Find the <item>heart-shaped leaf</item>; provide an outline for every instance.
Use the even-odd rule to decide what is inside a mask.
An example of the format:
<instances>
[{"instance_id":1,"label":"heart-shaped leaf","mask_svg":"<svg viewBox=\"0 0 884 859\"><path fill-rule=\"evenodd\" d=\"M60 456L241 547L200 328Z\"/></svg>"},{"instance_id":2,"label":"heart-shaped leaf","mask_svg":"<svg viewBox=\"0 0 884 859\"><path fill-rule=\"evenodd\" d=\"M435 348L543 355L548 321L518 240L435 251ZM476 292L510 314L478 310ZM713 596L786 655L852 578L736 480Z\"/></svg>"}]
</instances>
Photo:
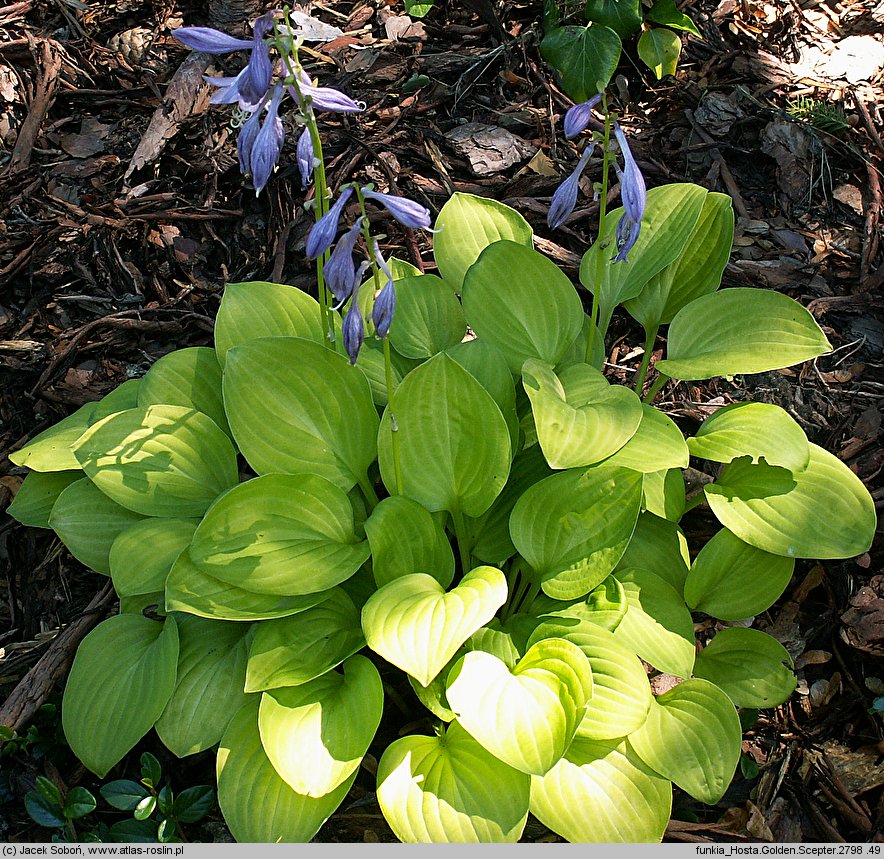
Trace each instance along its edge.
<instances>
[{"instance_id":1,"label":"heart-shaped leaf","mask_svg":"<svg viewBox=\"0 0 884 859\"><path fill-rule=\"evenodd\" d=\"M421 359L428 358L462 341L467 327L465 316L457 297L448 284L435 275L418 275L397 280L395 285L396 297L396 312L389 330L390 345L406 358Z\"/></svg>"},{"instance_id":2,"label":"heart-shaped leaf","mask_svg":"<svg viewBox=\"0 0 884 859\"><path fill-rule=\"evenodd\" d=\"M494 757L455 721L440 737L407 736L394 741L385 751L378 764L377 799L384 816L398 839L406 843L517 843L527 821L530 783L530 778Z\"/></svg>"},{"instance_id":3,"label":"heart-shaped leaf","mask_svg":"<svg viewBox=\"0 0 884 859\"><path fill-rule=\"evenodd\" d=\"M674 33L668 30L660 28L655 28L644 31L639 39L637 48L639 56L642 60L654 73L658 80L668 75L675 75L682 46L681 39Z\"/></svg>"},{"instance_id":4,"label":"heart-shaped leaf","mask_svg":"<svg viewBox=\"0 0 884 859\"><path fill-rule=\"evenodd\" d=\"M230 284L226 284L215 322L214 333L217 358L221 367L225 367L227 352L232 348L257 339L267 337L296 337L308 339L321 343L324 339L319 302L302 290L286 285L258 281Z\"/></svg>"},{"instance_id":5,"label":"heart-shaped leaf","mask_svg":"<svg viewBox=\"0 0 884 859\"><path fill-rule=\"evenodd\" d=\"M189 545L199 520L183 520L150 518L130 526L113 541L109 556L110 570L116 592L121 597L162 591L169 573L180 555Z\"/></svg>"},{"instance_id":6,"label":"heart-shaped leaf","mask_svg":"<svg viewBox=\"0 0 884 859\"><path fill-rule=\"evenodd\" d=\"M592 670L593 692L582 720L577 727L576 736L604 740L626 736L644 723L652 701L651 691L646 672L639 658L608 631L589 621L565 617L544 620L532 633L529 644L551 638L560 638L572 642L582 650Z\"/></svg>"},{"instance_id":7,"label":"heart-shaped leaf","mask_svg":"<svg viewBox=\"0 0 884 859\"><path fill-rule=\"evenodd\" d=\"M710 681L727 694L735 706L761 709L775 707L787 700L797 686L797 679L792 667L792 659L785 647L770 635L759 630L735 627L729 627L719 631L697 656L693 672L696 677Z\"/></svg>"},{"instance_id":8,"label":"heart-shaped leaf","mask_svg":"<svg viewBox=\"0 0 884 859\"><path fill-rule=\"evenodd\" d=\"M363 373L350 365L346 358L313 341L291 337L270 337L249 341L228 351L223 378L224 399L231 428L240 450L257 473L315 474L324 477L346 491L365 478L368 468L375 459L378 419L368 383Z\"/></svg>"},{"instance_id":9,"label":"heart-shaped leaf","mask_svg":"<svg viewBox=\"0 0 884 859\"><path fill-rule=\"evenodd\" d=\"M686 539L680 527L676 523L644 511L639 516L634 533L614 572L631 568L640 568L651 570L675 589L677 593L682 594L689 569L690 555Z\"/></svg>"},{"instance_id":10,"label":"heart-shaped leaf","mask_svg":"<svg viewBox=\"0 0 884 859\"><path fill-rule=\"evenodd\" d=\"M403 496L390 496L379 503L364 524L366 535L371 548L372 570L377 587L381 587L399 577L418 572L430 574L445 588L453 581L455 564L453 551L444 531L422 505ZM402 539L403 532L409 535L407 540Z\"/></svg>"},{"instance_id":11,"label":"heart-shaped leaf","mask_svg":"<svg viewBox=\"0 0 884 859\"><path fill-rule=\"evenodd\" d=\"M496 568L484 566L471 570L454 589L446 593L437 580L426 574L419 573L400 577L385 585L369 598L362 611L362 627L369 647L389 662L400 668L427 687L471 634L490 620L507 599L508 592L506 580L502 572Z\"/></svg>"},{"instance_id":12,"label":"heart-shaped leaf","mask_svg":"<svg viewBox=\"0 0 884 859\"><path fill-rule=\"evenodd\" d=\"M314 837L322 825L344 800L356 776L356 771L333 791L325 796L316 798L299 795L279 776L263 749L258 726L259 700L256 696L237 711L221 740L217 756L218 801L226 823L236 840L242 843L307 843Z\"/></svg>"},{"instance_id":13,"label":"heart-shaped leaf","mask_svg":"<svg viewBox=\"0 0 884 859\"><path fill-rule=\"evenodd\" d=\"M772 404L757 402L743 402L729 405L718 410L705 420L694 437L686 440L692 455L702 459L725 463L749 455L756 464L763 458L768 465L779 466L792 471L804 470L808 466L810 455L808 440L802 428L783 408Z\"/></svg>"},{"instance_id":14,"label":"heart-shaped leaf","mask_svg":"<svg viewBox=\"0 0 884 859\"><path fill-rule=\"evenodd\" d=\"M75 455L86 473L101 491L123 506L144 515L175 518L201 516L216 497L238 482L236 453L228 437L211 418L188 407L169 405L155 405L130 409L111 415L90 427L74 445Z\"/></svg>"},{"instance_id":15,"label":"heart-shaped leaf","mask_svg":"<svg viewBox=\"0 0 884 859\"><path fill-rule=\"evenodd\" d=\"M356 655L344 661L342 674L330 671L302 685L275 689L262 693L258 722L263 749L277 772L296 793L312 797L325 796L333 791L356 771L379 725L383 708L383 685L377 670L367 658Z\"/></svg>"},{"instance_id":16,"label":"heart-shaped leaf","mask_svg":"<svg viewBox=\"0 0 884 859\"><path fill-rule=\"evenodd\" d=\"M784 472L792 479L779 479L777 475L785 470L768 467L763 464L753 465L745 460L735 460L726 467L717 481L704 487L709 506L722 524L742 540L765 551L793 558L827 559L852 557L866 552L871 546L876 526L875 506L870 494L858 477L837 457L818 446L810 443L810 461L805 471Z\"/></svg>"},{"instance_id":17,"label":"heart-shaped leaf","mask_svg":"<svg viewBox=\"0 0 884 859\"><path fill-rule=\"evenodd\" d=\"M392 404L385 412L378 435L380 474L391 493L407 495L432 512L443 510L477 516L486 511L505 484L510 464L510 441L508 429L498 406L479 382L454 360L441 353L409 373L395 392ZM401 488L398 483L391 428L391 413L396 417Z\"/></svg>"},{"instance_id":18,"label":"heart-shaped leaf","mask_svg":"<svg viewBox=\"0 0 884 859\"><path fill-rule=\"evenodd\" d=\"M546 35L541 44L542 57L560 72L563 88L575 102L584 102L599 91L599 85L606 86L617 68L622 48L620 38L614 30L600 23L593 23L586 27L573 26L557 27Z\"/></svg>"},{"instance_id":19,"label":"heart-shaped leaf","mask_svg":"<svg viewBox=\"0 0 884 859\"><path fill-rule=\"evenodd\" d=\"M317 592L303 595L277 595L252 592L220 580L204 572L193 563L187 551L179 556L166 580L165 603L167 611L179 611L210 619L237 621L253 621L286 617L314 607L327 599L332 591Z\"/></svg>"},{"instance_id":20,"label":"heart-shaped leaf","mask_svg":"<svg viewBox=\"0 0 884 859\"><path fill-rule=\"evenodd\" d=\"M359 625L359 613L349 596L338 587L330 591L322 602L295 615L263 622L258 627L250 647L244 691L251 692L303 684L327 672L361 649L366 643Z\"/></svg>"},{"instance_id":21,"label":"heart-shaped leaf","mask_svg":"<svg viewBox=\"0 0 884 859\"><path fill-rule=\"evenodd\" d=\"M179 614L176 618L180 642L175 690L155 726L155 730L165 746L180 758L211 748L219 742L232 716L247 699L243 690L251 628L250 624L228 623Z\"/></svg>"},{"instance_id":22,"label":"heart-shaped leaf","mask_svg":"<svg viewBox=\"0 0 884 859\"><path fill-rule=\"evenodd\" d=\"M523 216L513 209L493 199L456 191L441 208L435 224L436 234L433 244L434 257L440 273L446 284L455 292L460 293L466 272L488 245L500 240L514 241L528 248L532 247L533 231Z\"/></svg>"},{"instance_id":23,"label":"heart-shaped leaf","mask_svg":"<svg viewBox=\"0 0 884 859\"><path fill-rule=\"evenodd\" d=\"M758 373L795 365L830 351L831 347L819 326L808 311L793 299L780 293L752 288L730 288L708 294L692 301L676 314L669 328L667 342L667 358L655 364L659 371L675 378L693 380L743 373Z\"/></svg>"},{"instance_id":24,"label":"heart-shaped leaf","mask_svg":"<svg viewBox=\"0 0 884 859\"><path fill-rule=\"evenodd\" d=\"M680 430L673 420L650 405L643 405L641 421L635 434L615 453L604 461L605 465L624 467L644 473L656 472L676 468L685 468L689 465L690 453L687 444Z\"/></svg>"},{"instance_id":25,"label":"heart-shaped leaf","mask_svg":"<svg viewBox=\"0 0 884 859\"><path fill-rule=\"evenodd\" d=\"M643 510L675 523L680 520L685 510L686 492L684 477L681 469L671 468L664 471L649 472L644 474L643 485Z\"/></svg>"},{"instance_id":26,"label":"heart-shaped leaf","mask_svg":"<svg viewBox=\"0 0 884 859\"><path fill-rule=\"evenodd\" d=\"M656 699L643 726L629 736L629 741L637 753L647 765L676 784L697 800L713 805L721 799L731 782L740 756L742 735L739 718L732 702L723 691L713 684L701 679L689 679L684 681Z\"/></svg>"},{"instance_id":27,"label":"heart-shaped leaf","mask_svg":"<svg viewBox=\"0 0 884 859\"><path fill-rule=\"evenodd\" d=\"M542 582L543 592L557 599L575 599L587 593L607 577L619 560L634 530L640 507L642 476L631 470L598 466L586 470L578 469L562 472L540 481L526 491L515 505L510 520L510 531L514 545Z\"/></svg>"},{"instance_id":28,"label":"heart-shaped leaf","mask_svg":"<svg viewBox=\"0 0 884 859\"><path fill-rule=\"evenodd\" d=\"M531 404L538 441L551 468L560 469L587 466L607 458L623 447L635 434L643 419L642 405L637 395L626 387L609 385L600 372L585 364L575 364L564 369L558 378L549 366L537 360L527 360L522 367L523 386Z\"/></svg>"},{"instance_id":29,"label":"heart-shaped leaf","mask_svg":"<svg viewBox=\"0 0 884 859\"><path fill-rule=\"evenodd\" d=\"M604 581L583 598L574 602L564 602L553 599L542 593L531 604L530 613L544 621L557 618L567 619L568 624L572 621L588 621L609 631L613 631L625 615L628 605L623 587L614 576L608 576Z\"/></svg>"},{"instance_id":30,"label":"heart-shaped leaf","mask_svg":"<svg viewBox=\"0 0 884 859\"><path fill-rule=\"evenodd\" d=\"M585 316L580 300L571 282L553 262L534 249L509 241L499 241L487 247L466 274L463 287L463 306L470 324L479 338L486 339L502 352L513 374L518 374L527 358L535 358L555 366L580 332Z\"/></svg>"},{"instance_id":31,"label":"heart-shaped leaf","mask_svg":"<svg viewBox=\"0 0 884 859\"><path fill-rule=\"evenodd\" d=\"M465 729L486 749L496 757L523 773L541 775L549 771L566 751L580 723L593 690L591 669L581 649L567 640L554 638L537 641L512 669L494 655L480 651L468 652L449 672L446 693L450 706Z\"/></svg>"},{"instance_id":32,"label":"heart-shaped leaf","mask_svg":"<svg viewBox=\"0 0 884 859\"><path fill-rule=\"evenodd\" d=\"M647 18L656 23L675 29L685 31L701 39L701 33L689 17L678 9L675 0L656 0L646 14Z\"/></svg>"},{"instance_id":33,"label":"heart-shaped leaf","mask_svg":"<svg viewBox=\"0 0 884 859\"><path fill-rule=\"evenodd\" d=\"M783 592L791 579L795 563L794 559L771 554L746 543L726 529L721 529L703 548L697 556L686 580L684 589L685 601L690 608L720 619L733 621L754 616L770 608Z\"/></svg>"},{"instance_id":34,"label":"heart-shaped leaf","mask_svg":"<svg viewBox=\"0 0 884 859\"><path fill-rule=\"evenodd\" d=\"M20 449L7 455L11 462L19 466L25 466L35 471L50 472L72 470L80 470L80 465L72 450L73 443L80 437L90 424L90 419L98 404L94 401L84 405L67 417L35 436L30 442Z\"/></svg>"},{"instance_id":35,"label":"heart-shaped leaf","mask_svg":"<svg viewBox=\"0 0 884 859\"><path fill-rule=\"evenodd\" d=\"M576 738L562 760L545 776L532 778L530 807L531 813L546 826L572 843L644 843L661 841L669 818L672 802L671 784L643 763L625 739L602 741Z\"/></svg>"},{"instance_id":36,"label":"heart-shaped leaf","mask_svg":"<svg viewBox=\"0 0 884 859\"><path fill-rule=\"evenodd\" d=\"M640 0L587 0L583 10L587 20L612 28L623 40L627 38L640 30L642 21L641 6Z\"/></svg>"},{"instance_id":37,"label":"heart-shaped leaf","mask_svg":"<svg viewBox=\"0 0 884 859\"><path fill-rule=\"evenodd\" d=\"M218 579L255 592L290 596L327 590L352 576L369 557L370 549L365 541L358 542L354 529L353 508L345 492L325 478L312 474L274 474L256 478L238 485L217 500L196 530L190 550L190 558L201 570Z\"/></svg>"},{"instance_id":38,"label":"heart-shaped leaf","mask_svg":"<svg viewBox=\"0 0 884 859\"><path fill-rule=\"evenodd\" d=\"M109 556L114 540L131 525L143 521L144 517L116 503L98 489L92 481L85 477L71 484L61 492L50 514L49 524L76 559L97 572L110 574Z\"/></svg>"},{"instance_id":39,"label":"heart-shaped leaf","mask_svg":"<svg viewBox=\"0 0 884 859\"><path fill-rule=\"evenodd\" d=\"M690 613L681 596L667 582L649 571L636 568L615 572L624 588L629 605L626 614L614 632L615 636L644 660L659 670L684 678L691 676L695 655L695 642L693 622Z\"/></svg>"},{"instance_id":40,"label":"heart-shaped leaf","mask_svg":"<svg viewBox=\"0 0 884 859\"><path fill-rule=\"evenodd\" d=\"M83 478L83 472L80 470L45 472L32 471L24 479L7 511L14 518L22 524L32 527L50 528L49 519L53 506L62 492L73 483Z\"/></svg>"},{"instance_id":41,"label":"heart-shaped leaf","mask_svg":"<svg viewBox=\"0 0 884 859\"><path fill-rule=\"evenodd\" d=\"M154 363L142 379L138 392L138 406L144 407L157 404L177 405L193 409L210 417L225 433L230 434L223 403L221 367L213 349L205 347L192 347L177 350L163 356Z\"/></svg>"},{"instance_id":42,"label":"heart-shaped leaf","mask_svg":"<svg viewBox=\"0 0 884 859\"><path fill-rule=\"evenodd\" d=\"M175 687L179 644L177 626L172 618L160 623L140 615L122 614L105 620L89 633L79 645L66 683L62 704L62 722L66 739L72 750L87 768L102 778L150 729L162 713Z\"/></svg>"}]
</instances>

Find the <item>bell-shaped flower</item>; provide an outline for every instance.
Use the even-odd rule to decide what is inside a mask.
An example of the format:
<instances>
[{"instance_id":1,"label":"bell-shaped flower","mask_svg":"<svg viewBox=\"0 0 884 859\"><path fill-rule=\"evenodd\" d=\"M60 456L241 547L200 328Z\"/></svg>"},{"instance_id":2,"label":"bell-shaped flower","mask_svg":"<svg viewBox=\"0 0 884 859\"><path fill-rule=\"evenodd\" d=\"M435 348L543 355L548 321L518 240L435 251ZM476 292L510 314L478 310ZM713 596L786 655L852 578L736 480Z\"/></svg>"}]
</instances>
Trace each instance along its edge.
<instances>
[{"instance_id":1,"label":"bell-shaped flower","mask_svg":"<svg viewBox=\"0 0 884 859\"><path fill-rule=\"evenodd\" d=\"M399 196L377 192L367 188L361 188L361 194L367 200L373 200L387 209L399 223L411 228L429 229L431 224L431 216L428 209L415 201Z\"/></svg>"},{"instance_id":2,"label":"bell-shaped flower","mask_svg":"<svg viewBox=\"0 0 884 859\"><path fill-rule=\"evenodd\" d=\"M616 237L618 254L611 260L614 262L628 262L627 255L638 240L641 229L641 221L633 221L628 214L624 213L618 222L616 230Z\"/></svg>"},{"instance_id":3,"label":"bell-shaped flower","mask_svg":"<svg viewBox=\"0 0 884 859\"><path fill-rule=\"evenodd\" d=\"M389 331L395 309L395 292L392 274L388 265L381 253L377 241L372 241L372 253L375 261L386 278L386 283L375 298L372 313L372 319L377 337L382 339L386 337Z\"/></svg>"},{"instance_id":4,"label":"bell-shaped flower","mask_svg":"<svg viewBox=\"0 0 884 859\"><path fill-rule=\"evenodd\" d=\"M278 161L284 142L285 134L283 125L278 115L279 105L284 92L283 85L277 84L273 91L267 110L267 114L251 148L250 161L251 173L257 196L266 185Z\"/></svg>"},{"instance_id":5,"label":"bell-shaped flower","mask_svg":"<svg viewBox=\"0 0 884 859\"><path fill-rule=\"evenodd\" d=\"M564 180L555 191L548 212L547 221L550 229L556 229L564 223L573 211L576 205L580 178L588 162L594 148L594 144L590 143L584 150L577 165L571 175Z\"/></svg>"},{"instance_id":6,"label":"bell-shaped flower","mask_svg":"<svg viewBox=\"0 0 884 859\"><path fill-rule=\"evenodd\" d=\"M589 126L592 110L598 106L602 99L602 94L597 94L586 101L572 106L566 113L564 121L564 135L569 139L575 137L582 132Z\"/></svg>"},{"instance_id":7,"label":"bell-shaped flower","mask_svg":"<svg viewBox=\"0 0 884 859\"><path fill-rule=\"evenodd\" d=\"M305 126L301 134L298 139L296 149L296 160L302 181L302 189L306 189L314 168L314 161L315 155L309 127Z\"/></svg>"},{"instance_id":8,"label":"bell-shaped flower","mask_svg":"<svg viewBox=\"0 0 884 859\"><path fill-rule=\"evenodd\" d=\"M237 139L237 151L240 169L241 173L248 174L251 170L251 154L256 139L261 129L260 121L261 109L256 109L252 113L248 120L241 126Z\"/></svg>"},{"instance_id":9,"label":"bell-shaped flower","mask_svg":"<svg viewBox=\"0 0 884 859\"><path fill-rule=\"evenodd\" d=\"M349 308L343 319L342 330L343 343L350 360L351 365L355 364L365 337L364 324L358 301L358 285L353 294Z\"/></svg>"},{"instance_id":10,"label":"bell-shaped flower","mask_svg":"<svg viewBox=\"0 0 884 859\"><path fill-rule=\"evenodd\" d=\"M315 223L307 237L305 248L306 254L309 259L316 259L330 247L337 233L338 226L343 209L353 192L352 186L348 185L343 190L338 199L331 207L328 212Z\"/></svg>"},{"instance_id":11,"label":"bell-shaped flower","mask_svg":"<svg viewBox=\"0 0 884 859\"><path fill-rule=\"evenodd\" d=\"M328 112L353 113L361 112L363 108L347 95L333 88L314 86L310 77L301 69L298 74L298 87L291 86L289 92L304 112L308 112L308 107Z\"/></svg>"},{"instance_id":12,"label":"bell-shaped flower","mask_svg":"<svg viewBox=\"0 0 884 859\"><path fill-rule=\"evenodd\" d=\"M352 294L356 284L357 274L353 256L354 249L364 220L360 217L336 244L328 260L323 267L323 274L326 284L340 305Z\"/></svg>"},{"instance_id":13,"label":"bell-shaped flower","mask_svg":"<svg viewBox=\"0 0 884 859\"><path fill-rule=\"evenodd\" d=\"M191 49L210 54L221 54L253 48L254 41L235 38L215 29L206 27L181 27L172 31L172 36Z\"/></svg>"},{"instance_id":14,"label":"bell-shaped flower","mask_svg":"<svg viewBox=\"0 0 884 859\"><path fill-rule=\"evenodd\" d=\"M623 131L619 124L615 123L613 129L614 134L623 157L623 166L622 171L617 167L617 172L621 187L621 198L626 213L633 222L640 222L643 217L646 203L646 186L642 175L634 159Z\"/></svg>"}]
</instances>

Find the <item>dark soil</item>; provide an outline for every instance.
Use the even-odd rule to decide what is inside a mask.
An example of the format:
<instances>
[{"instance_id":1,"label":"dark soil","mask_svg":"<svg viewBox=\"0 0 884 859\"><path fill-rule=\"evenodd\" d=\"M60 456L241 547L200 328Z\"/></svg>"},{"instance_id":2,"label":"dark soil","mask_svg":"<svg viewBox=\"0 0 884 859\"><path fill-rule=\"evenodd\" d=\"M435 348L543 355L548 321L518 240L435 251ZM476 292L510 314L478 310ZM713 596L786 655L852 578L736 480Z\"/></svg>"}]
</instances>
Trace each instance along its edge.
<instances>
[{"instance_id":1,"label":"dark soil","mask_svg":"<svg viewBox=\"0 0 884 859\"><path fill-rule=\"evenodd\" d=\"M254 10L248 2L16 0L0 10L0 510L5 510L24 474L5 458L41 430L147 368L171 349L212 344L212 323L225 283L264 279L315 289L302 246L312 216L304 208L291 127L279 170L259 198L239 172L229 110L209 108L199 69L190 69L173 103L170 81L190 54L169 35L177 25L213 23L232 32ZM792 296L810 309L835 347L832 354L787 371L665 388L662 407L689 429L719 405L751 397L787 408L815 442L834 452L859 475L880 506L884 248L881 242L882 68L840 70L824 62L846 37L881 40L882 6L862 0L703 0L688 5L705 38L688 40L677 76L658 83L629 46L611 89L649 186L688 180L731 195L738 217L736 242L723 285L767 287ZM595 205L584 205L563 229L551 234L544 221L551 194L576 161L560 130L569 102L540 54L541 3L442 2L395 41L387 37L403 4L334 0L312 13L348 33L313 54L312 74L367 104L361 116L323 119L331 184L356 176L424 202L435 214L454 189L487 195L515 207L530 221L545 251L572 277L595 229ZM870 554L843 562L799 563L787 593L756 624L781 640L796 660L800 685L790 701L746 726L744 766L723 801L710 809L678 793L666 841L884 841L884 719L871 708L884 694L884 574L879 536ZM107 581L75 562L51 532L22 527L2 512L0 523L0 701L6 700L59 634L79 618ZM56 721L45 711L13 725L22 734L37 723L41 742L0 758L0 837L11 842L49 839L26 814L22 798L42 773L66 788L99 784L55 739ZM395 841L375 804L370 755L347 799L316 841ZM521 140L527 155L505 169L478 175L446 135L471 121L506 129ZM177 761L150 735L108 777L136 777L141 750L157 754L177 788L214 780L212 755ZM642 332L629 317L617 316L609 338L607 373L628 380L641 360ZM431 238L389 222L387 251L432 271ZM34 704L60 704L64 661L43 690L29 674ZM711 517L698 507L683 524L698 547L717 528ZM181 119L162 146L152 144L151 118L176 107ZM191 840L230 840L217 809L208 823L189 828ZM531 819L523 840L558 840ZM841 126L827 125L821 103L841 108ZM420 719L420 709L403 703L397 725ZM239 70L236 56L214 61L217 72ZM115 609L106 599L92 620Z\"/></svg>"}]
</instances>

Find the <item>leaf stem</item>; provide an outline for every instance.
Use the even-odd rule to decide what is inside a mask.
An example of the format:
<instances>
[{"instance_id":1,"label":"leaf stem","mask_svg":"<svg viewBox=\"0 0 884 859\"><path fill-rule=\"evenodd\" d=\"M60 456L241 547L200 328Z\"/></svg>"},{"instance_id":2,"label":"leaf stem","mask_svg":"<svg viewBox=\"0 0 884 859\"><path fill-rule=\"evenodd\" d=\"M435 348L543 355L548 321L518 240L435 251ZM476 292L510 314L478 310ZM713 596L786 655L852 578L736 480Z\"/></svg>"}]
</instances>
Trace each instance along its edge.
<instances>
[{"instance_id":1,"label":"leaf stem","mask_svg":"<svg viewBox=\"0 0 884 859\"><path fill-rule=\"evenodd\" d=\"M647 404L651 404L665 384L672 378L664 374L660 373L652 385L643 399L643 402Z\"/></svg>"},{"instance_id":2,"label":"leaf stem","mask_svg":"<svg viewBox=\"0 0 884 859\"><path fill-rule=\"evenodd\" d=\"M451 512L460 559L461 564L462 574L465 575L471 570L470 542L462 512L457 507Z\"/></svg>"},{"instance_id":3,"label":"leaf stem","mask_svg":"<svg viewBox=\"0 0 884 859\"><path fill-rule=\"evenodd\" d=\"M379 498L374 488L368 478L367 474L358 480L358 484L363 493L368 503L372 509L379 503Z\"/></svg>"},{"instance_id":4,"label":"leaf stem","mask_svg":"<svg viewBox=\"0 0 884 859\"><path fill-rule=\"evenodd\" d=\"M388 401L387 407L390 414L391 442L395 481L397 494L403 495L403 483L401 469L399 438L399 428L393 410L393 386L392 363L389 338L384 337L383 346L385 365L385 372Z\"/></svg>"},{"instance_id":5,"label":"leaf stem","mask_svg":"<svg viewBox=\"0 0 884 859\"><path fill-rule=\"evenodd\" d=\"M644 352L639 370L636 377L635 388L636 393L640 396L642 391L657 335L659 327L652 329L645 329L645 337Z\"/></svg>"}]
</instances>

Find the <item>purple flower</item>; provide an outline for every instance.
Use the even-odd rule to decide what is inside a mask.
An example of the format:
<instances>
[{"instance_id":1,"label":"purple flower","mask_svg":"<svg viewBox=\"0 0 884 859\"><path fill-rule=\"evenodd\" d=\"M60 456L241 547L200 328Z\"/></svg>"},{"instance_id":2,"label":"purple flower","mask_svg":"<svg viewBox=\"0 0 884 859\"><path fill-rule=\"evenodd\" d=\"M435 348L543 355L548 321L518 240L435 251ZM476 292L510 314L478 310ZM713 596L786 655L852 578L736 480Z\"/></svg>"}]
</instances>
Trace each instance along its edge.
<instances>
[{"instance_id":1,"label":"purple flower","mask_svg":"<svg viewBox=\"0 0 884 859\"><path fill-rule=\"evenodd\" d=\"M343 303L352 293L356 285L357 275L353 257L354 248L364 220L360 217L342 238L337 243L323 269L325 283L332 292L339 303Z\"/></svg>"},{"instance_id":2,"label":"purple flower","mask_svg":"<svg viewBox=\"0 0 884 859\"><path fill-rule=\"evenodd\" d=\"M344 188L339 197L326 214L317 221L311 229L306 241L305 251L308 259L316 259L330 247L337 233L338 225L343 209L353 192L353 187L349 185Z\"/></svg>"},{"instance_id":3,"label":"purple flower","mask_svg":"<svg viewBox=\"0 0 884 859\"><path fill-rule=\"evenodd\" d=\"M592 110L602 101L602 94L597 94L587 101L574 105L567 111L564 121L564 131L566 138L572 138L578 135L588 127L591 117Z\"/></svg>"},{"instance_id":4,"label":"purple flower","mask_svg":"<svg viewBox=\"0 0 884 859\"><path fill-rule=\"evenodd\" d=\"M342 327L342 333L344 346L350 358L350 364L355 365L359 352L364 341L364 325L357 297L358 285L353 293L350 306L343 320Z\"/></svg>"},{"instance_id":5,"label":"purple flower","mask_svg":"<svg viewBox=\"0 0 884 859\"><path fill-rule=\"evenodd\" d=\"M260 123L260 109L256 109L252 113L248 120L241 127L237 140L237 152L239 161L240 171L244 174L249 173L251 168L251 155L253 146L261 128Z\"/></svg>"},{"instance_id":6,"label":"purple flower","mask_svg":"<svg viewBox=\"0 0 884 859\"><path fill-rule=\"evenodd\" d=\"M349 113L361 112L363 108L345 94L333 88L314 86L306 73L301 70L298 76L298 88L290 87L289 92L300 106L302 110L306 111L308 106L304 104L304 99L309 100L310 104L314 109L332 112Z\"/></svg>"},{"instance_id":7,"label":"purple flower","mask_svg":"<svg viewBox=\"0 0 884 859\"><path fill-rule=\"evenodd\" d=\"M279 105L284 91L281 85L277 84L273 92L264 122L255 138L251 148L250 163L253 180L257 196L267 184L280 155L284 142L285 135L283 125L278 116Z\"/></svg>"},{"instance_id":8,"label":"purple flower","mask_svg":"<svg viewBox=\"0 0 884 859\"><path fill-rule=\"evenodd\" d=\"M633 157L622 129L616 122L613 128L614 134L622 154L624 163L622 172L617 168L617 172L621 185L621 197L626 213L633 222L640 222L644 214L646 202L646 188L644 180Z\"/></svg>"},{"instance_id":9,"label":"purple flower","mask_svg":"<svg viewBox=\"0 0 884 859\"><path fill-rule=\"evenodd\" d=\"M397 220L406 227L424 229L430 229L431 219L429 210L415 201L399 196L381 193L362 187L361 192L365 199L373 200L385 207L393 216Z\"/></svg>"},{"instance_id":10,"label":"purple flower","mask_svg":"<svg viewBox=\"0 0 884 859\"><path fill-rule=\"evenodd\" d=\"M579 186L579 180L586 166L594 148L594 144L590 143L584 150L578 163L571 175L562 182L556 190L552 198L547 218L548 225L552 229L556 229L564 223L573 211L576 205Z\"/></svg>"},{"instance_id":11,"label":"purple flower","mask_svg":"<svg viewBox=\"0 0 884 859\"><path fill-rule=\"evenodd\" d=\"M306 189L314 168L314 158L315 156L309 127L305 126L298 140L296 148L296 159L302 180L302 189Z\"/></svg>"},{"instance_id":12,"label":"purple flower","mask_svg":"<svg viewBox=\"0 0 884 859\"><path fill-rule=\"evenodd\" d=\"M220 31L206 27L181 27L173 31L172 35L178 40L191 49L212 54L221 54L253 48L253 40L246 40L234 38Z\"/></svg>"},{"instance_id":13,"label":"purple flower","mask_svg":"<svg viewBox=\"0 0 884 859\"><path fill-rule=\"evenodd\" d=\"M372 319L377 337L382 339L386 337L389 331L395 309L395 292L392 274L380 251L377 241L372 242L372 254L377 264L386 277L386 283L375 298L372 313Z\"/></svg>"},{"instance_id":14,"label":"purple flower","mask_svg":"<svg viewBox=\"0 0 884 859\"><path fill-rule=\"evenodd\" d=\"M628 262L627 254L637 242L641 228L641 221L632 221L625 212L618 222L616 230L616 235L618 254L613 258L613 262Z\"/></svg>"}]
</instances>

